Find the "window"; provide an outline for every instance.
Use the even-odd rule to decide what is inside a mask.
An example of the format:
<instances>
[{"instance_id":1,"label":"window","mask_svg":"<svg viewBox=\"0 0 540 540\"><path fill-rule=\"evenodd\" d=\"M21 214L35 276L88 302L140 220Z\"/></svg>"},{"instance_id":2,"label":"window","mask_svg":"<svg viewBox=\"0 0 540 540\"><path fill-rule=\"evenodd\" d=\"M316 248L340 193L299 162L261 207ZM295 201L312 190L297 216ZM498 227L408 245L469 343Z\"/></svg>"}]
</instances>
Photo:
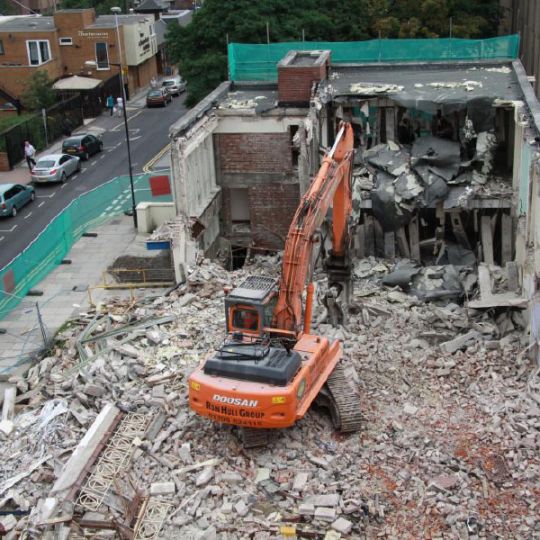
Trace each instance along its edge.
<instances>
[{"instance_id":1,"label":"window","mask_svg":"<svg viewBox=\"0 0 540 540\"><path fill-rule=\"evenodd\" d=\"M4 53L4 49L3 42L4 41L0 40L0 55L3 55Z\"/></svg>"},{"instance_id":2,"label":"window","mask_svg":"<svg viewBox=\"0 0 540 540\"><path fill-rule=\"evenodd\" d=\"M27 41L27 49L29 61L29 65L36 66L48 62L51 58L49 42L48 40L39 40L34 41Z\"/></svg>"},{"instance_id":3,"label":"window","mask_svg":"<svg viewBox=\"0 0 540 540\"><path fill-rule=\"evenodd\" d=\"M108 48L107 43L103 42L97 42L95 46L96 48L96 61L98 70L103 70L110 69L109 65L108 52Z\"/></svg>"},{"instance_id":4,"label":"window","mask_svg":"<svg viewBox=\"0 0 540 540\"><path fill-rule=\"evenodd\" d=\"M233 312L233 327L237 329L256 331L258 330L258 315L257 311L250 309L236 308Z\"/></svg>"},{"instance_id":5,"label":"window","mask_svg":"<svg viewBox=\"0 0 540 540\"><path fill-rule=\"evenodd\" d=\"M63 46L72 45L73 45L73 42L71 37L63 37L59 38L59 44Z\"/></svg>"}]
</instances>

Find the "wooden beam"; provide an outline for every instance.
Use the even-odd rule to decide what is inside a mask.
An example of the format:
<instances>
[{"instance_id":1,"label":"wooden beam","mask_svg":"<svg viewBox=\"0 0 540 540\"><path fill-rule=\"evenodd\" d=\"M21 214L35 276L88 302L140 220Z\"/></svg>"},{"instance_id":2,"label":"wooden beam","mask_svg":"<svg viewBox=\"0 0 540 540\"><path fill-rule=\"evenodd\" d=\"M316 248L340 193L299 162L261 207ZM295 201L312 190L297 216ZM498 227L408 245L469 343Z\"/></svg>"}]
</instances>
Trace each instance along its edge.
<instances>
[{"instance_id":1,"label":"wooden beam","mask_svg":"<svg viewBox=\"0 0 540 540\"><path fill-rule=\"evenodd\" d=\"M480 264L478 267L478 279L480 291L480 297L482 301L489 299L492 295L492 289L491 278L488 266L485 264Z\"/></svg>"},{"instance_id":2,"label":"wooden beam","mask_svg":"<svg viewBox=\"0 0 540 540\"><path fill-rule=\"evenodd\" d=\"M374 240L375 238L374 245L374 256L380 256L384 257L384 233L382 227L379 222L375 217L373 220Z\"/></svg>"},{"instance_id":3,"label":"wooden beam","mask_svg":"<svg viewBox=\"0 0 540 540\"><path fill-rule=\"evenodd\" d=\"M512 217L506 213L502 213L501 230L501 244L502 248L501 261L501 265L505 265L513 260L513 234Z\"/></svg>"},{"instance_id":4,"label":"wooden beam","mask_svg":"<svg viewBox=\"0 0 540 540\"><path fill-rule=\"evenodd\" d=\"M461 219L460 210L449 212L453 233L461 247L468 249L471 249L471 247Z\"/></svg>"},{"instance_id":5,"label":"wooden beam","mask_svg":"<svg viewBox=\"0 0 540 540\"><path fill-rule=\"evenodd\" d=\"M400 256L404 258L410 259L411 255L404 227L400 227L396 232L396 239L399 252Z\"/></svg>"},{"instance_id":6,"label":"wooden beam","mask_svg":"<svg viewBox=\"0 0 540 540\"><path fill-rule=\"evenodd\" d=\"M410 253L411 259L421 262L420 248L419 235L419 218L416 214L412 219L409 224L409 233L410 249Z\"/></svg>"},{"instance_id":7,"label":"wooden beam","mask_svg":"<svg viewBox=\"0 0 540 540\"><path fill-rule=\"evenodd\" d=\"M384 256L386 259L395 260L395 235L394 231L384 232Z\"/></svg>"},{"instance_id":8,"label":"wooden beam","mask_svg":"<svg viewBox=\"0 0 540 540\"><path fill-rule=\"evenodd\" d=\"M375 253L374 224L374 220L373 216L369 215L364 215L365 239L365 256L373 256Z\"/></svg>"},{"instance_id":9,"label":"wooden beam","mask_svg":"<svg viewBox=\"0 0 540 540\"><path fill-rule=\"evenodd\" d=\"M484 262L490 265L494 265L493 244L492 232L491 223L491 216L481 216L481 233L483 253L483 258Z\"/></svg>"}]
</instances>

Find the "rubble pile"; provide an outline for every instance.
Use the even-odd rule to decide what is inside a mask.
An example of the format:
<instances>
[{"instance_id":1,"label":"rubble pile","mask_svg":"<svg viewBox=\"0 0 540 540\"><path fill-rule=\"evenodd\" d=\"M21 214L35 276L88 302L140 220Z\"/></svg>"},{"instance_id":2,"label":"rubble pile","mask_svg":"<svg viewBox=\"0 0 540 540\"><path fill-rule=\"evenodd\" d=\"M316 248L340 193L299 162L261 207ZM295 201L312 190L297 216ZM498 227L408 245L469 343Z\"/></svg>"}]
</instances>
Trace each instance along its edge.
<instances>
[{"instance_id":1,"label":"rubble pile","mask_svg":"<svg viewBox=\"0 0 540 540\"><path fill-rule=\"evenodd\" d=\"M218 425L194 415L187 405L187 377L197 363L224 338L224 287L238 284L249 274L278 275L279 257L256 257L240 270L229 272L206 260L191 270L188 282L165 295L137 302L110 301L70 321L56 338L53 350L23 377L13 377L6 391L0 445L4 461L0 475L0 525L10 538L84 538L124 538L122 531L136 529L131 538L263 539L295 534L300 538L475 538L489 536L531 538L540 532L539 506L540 440L540 388L538 374L515 325L500 324L485 311L468 310L454 301L438 300L428 303L394 285L381 283L394 269L393 265L370 258L356 263L353 302L345 326L331 327L320 304L314 310L313 332L342 340L348 372L358 386L365 416L364 430L346 437L334 432L325 411L314 408L295 427L277 432L267 448L245 450L232 427ZM323 288L325 280L320 274L316 283Z\"/></svg>"},{"instance_id":2,"label":"rubble pile","mask_svg":"<svg viewBox=\"0 0 540 540\"><path fill-rule=\"evenodd\" d=\"M458 142L429 135L425 135L415 140L412 146L400 145L392 141L374 146L358 155L353 173L355 207L363 200L371 198L374 214L385 230L395 230L409 222L415 208L434 208L437 203L444 203L444 209L457 208L468 209L472 198L507 198L512 196L511 183L496 174L493 163L497 145L496 137L491 132L481 132L472 139L474 146L473 157L463 156Z\"/></svg>"}]
</instances>

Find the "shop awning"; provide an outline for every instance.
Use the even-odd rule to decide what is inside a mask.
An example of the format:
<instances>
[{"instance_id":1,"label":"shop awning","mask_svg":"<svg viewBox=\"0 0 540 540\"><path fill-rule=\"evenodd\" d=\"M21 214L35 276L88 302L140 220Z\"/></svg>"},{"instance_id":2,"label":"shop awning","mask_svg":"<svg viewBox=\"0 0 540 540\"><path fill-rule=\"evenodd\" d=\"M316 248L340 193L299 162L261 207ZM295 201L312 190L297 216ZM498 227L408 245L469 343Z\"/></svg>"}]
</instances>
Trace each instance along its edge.
<instances>
[{"instance_id":1,"label":"shop awning","mask_svg":"<svg viewBox=\"0 0 540 540\"><path fill-rule=\"evenodd\" d=\"M101 84L103 80L87 77L76 76L66 77L68 78L60 79L52 85L55 90L76 91L90 90L95 88Z\"/></svg>"}]
</instances>

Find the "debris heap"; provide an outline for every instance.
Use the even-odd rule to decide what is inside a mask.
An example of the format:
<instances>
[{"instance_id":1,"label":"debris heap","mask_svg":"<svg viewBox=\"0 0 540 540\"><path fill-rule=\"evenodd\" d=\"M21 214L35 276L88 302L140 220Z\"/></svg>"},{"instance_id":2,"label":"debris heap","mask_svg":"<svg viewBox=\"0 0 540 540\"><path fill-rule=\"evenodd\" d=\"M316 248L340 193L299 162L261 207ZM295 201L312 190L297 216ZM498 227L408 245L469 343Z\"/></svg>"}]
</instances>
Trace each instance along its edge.
<instances>
[{"instance_id":1,"label":"debris heap","mask_svg":"<svg viewBox=\"0 0 540 540\"><path fill-rule=\"evenodd\" d=\"M114 300L79 315L58 334L52 350L23 377L13 377L5 393L0 439L3 462L0 474L0 525L10 538L131 538L264 539L289 534L310 538L418 538L533 537L539 533L540 399L538 372L521 340L520 319L509 307L500 322L487 310L468 310L451 298L424 303L422 297L380 282L395 269L389 264L369 258L356 264L353 302L346 326L334 328L328 324L322 306L316 307L313 332L342 340L349 375L359 387L365 420L362 431L345 437L334 432L324 411L314 409L294 427L278 432L266 449L244 450L232 429L195 416L188 407L186 379L193 368L224 337L223 287L239 284L248 274L278 275L279 257L255 258L242 269L231 273L206 260L191 270L188 282L168 294L135 303Z\"/></svg>"}]
</instances>

